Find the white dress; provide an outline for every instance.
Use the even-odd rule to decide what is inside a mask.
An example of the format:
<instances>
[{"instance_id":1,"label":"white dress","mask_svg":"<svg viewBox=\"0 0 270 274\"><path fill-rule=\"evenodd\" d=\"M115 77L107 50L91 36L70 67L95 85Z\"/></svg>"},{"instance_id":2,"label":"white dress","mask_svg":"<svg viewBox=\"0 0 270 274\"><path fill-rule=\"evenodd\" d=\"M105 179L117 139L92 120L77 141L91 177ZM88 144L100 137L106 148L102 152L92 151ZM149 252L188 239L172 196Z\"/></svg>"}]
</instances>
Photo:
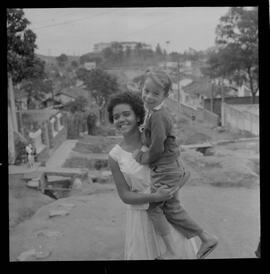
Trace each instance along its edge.
<instances>
[{"instance_id":1,"label":"white dress","mask_svg":"<svg viewBox=\"0 0 270 274\"><path fill-rule=\"evenodd\" d=\"M127 260L152 260L159 256L165 252L165 246L161 237L156 234L152 223L148 216L147 211L149 204L131 205L127 205L126 218L125 246L124 259ZM118 162L120 169L132 191L144 193L150 193L150 170L147 166L138 164L133 158L131 153L124 150L118 145L115 145L113 149L108 153L114 160ZM170 225L172 235L180 259L196 259L197 246L194 239L188 239ZM148 148L144 147L145 151Z\"/></svg>"}]
</instances>

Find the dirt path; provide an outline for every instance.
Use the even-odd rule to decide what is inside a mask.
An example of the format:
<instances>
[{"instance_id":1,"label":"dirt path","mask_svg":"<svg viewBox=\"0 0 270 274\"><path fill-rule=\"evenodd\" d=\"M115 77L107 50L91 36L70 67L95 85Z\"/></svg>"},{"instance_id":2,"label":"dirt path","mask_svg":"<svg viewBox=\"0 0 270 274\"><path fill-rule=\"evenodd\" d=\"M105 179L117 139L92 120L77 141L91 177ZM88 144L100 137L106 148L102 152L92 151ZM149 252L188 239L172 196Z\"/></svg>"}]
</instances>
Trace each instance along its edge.
<instances>
[{"instance_id":1,"label":"dirt path","mask_svg":"<svg viewBox=\"0 0 270 274\"><path fill-rule=\"evenodd\" d=\"M14 261L22 252L40 246L51 251L51 255L44 259L28 258L32 260L61 261L72 260L121 260L123 256L125 221L125 205L120 201L113 185L94 185L83 195L74 196L58 200L39 209L31 219L21 223L10 231L10 260ZM208 258L255 258L254 252L258 243L260 227L259 220L260 216L259 205L259 188L248 189L244 188L224 188L209 186L193 186L187 185L181 191L180 197L183 204L190 214L205 228L219 237L220 243L216 251ZM49 217L50 210L60 208L61 202L75 205L67 216L61 216ZM36 235L39 230L57 232L54 236Z\"/></svg>"}]
</instances>

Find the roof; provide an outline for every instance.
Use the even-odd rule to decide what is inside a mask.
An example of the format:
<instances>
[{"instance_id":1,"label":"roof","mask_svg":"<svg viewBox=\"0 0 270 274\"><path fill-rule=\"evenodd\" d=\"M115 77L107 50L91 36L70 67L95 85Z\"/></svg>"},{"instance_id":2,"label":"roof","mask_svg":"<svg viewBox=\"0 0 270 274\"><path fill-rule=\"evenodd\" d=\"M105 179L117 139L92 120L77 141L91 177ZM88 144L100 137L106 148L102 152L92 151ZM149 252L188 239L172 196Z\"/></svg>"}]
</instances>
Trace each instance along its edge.
<instances>
[{"instance_id":1,"label":"roof","mask_svg":"<svg viewBox=\"0 0 270 274\"><path fill-rule=\"evenodd\" d=\"M193 82L183 87L183 89L186 93L193 94L198 94L203 95L209 97L211 97L212 84L208 79L204 78L197 78L199 79L194 79ZM215 95L219 94L220 92L220 86L213 84L214 89L215 91ZM231 90L231 88L225 86L225 92Z\"/></svg>"},{"instance_id":2,"label":"roof","mask_svg":"<svg viewBox=\"0 0 270 274\"><path fill-rule=\"evenodd\" d=\"M60 94L64 94L71 97L75 98L81 96L85 96L83 97L88 98L89 96L89 92L86 90L80 87L72 87L68 88L65 88L56 93L56 95Z\"/></svg>"},{"instance_id":3,"label":"roof","mask_svg":"<svg viewBox=\"0 0 270 274\"><path fill-rule=\"evenodd\" d=\"M41 122L49 120L52 116L56 115L59 111L60 110L50 109L35 109L31 110L25 110L20 113L22 113L22 117L23 121L34 122Z\"/></svg>"}]
</instances>

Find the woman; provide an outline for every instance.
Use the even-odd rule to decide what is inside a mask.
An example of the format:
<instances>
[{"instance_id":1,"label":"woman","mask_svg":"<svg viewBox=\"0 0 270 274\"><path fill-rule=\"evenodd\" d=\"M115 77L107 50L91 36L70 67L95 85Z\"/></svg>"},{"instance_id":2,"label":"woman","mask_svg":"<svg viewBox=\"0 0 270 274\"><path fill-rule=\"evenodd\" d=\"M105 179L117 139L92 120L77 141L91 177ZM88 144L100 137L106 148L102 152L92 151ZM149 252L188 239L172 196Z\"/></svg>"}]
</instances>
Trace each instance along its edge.
<instances>
[{"instance_id":1,"label":"woman","mask_svg":"<svg viewBox=\"0 0 270 274\"><path fill-rule=\"evenodd\" d=\"M141 137L139 126L143 123L144 115L144 109L142 99L137 95L130 92L127 92L115 95L111 99L108 106L109 119L115 126L123 136L121 143L115 146L109 153L109 163L119 196L124 203L128 204L127 209L126 235L125 244L125 260L151 260L161 256L165 247L160 236L155 233L153 225L148 217L147 210L149 206L149 202L157 202L170 199L177 189L164 186L159 187L155 193L150 193L150 169L146 166L141 165L134 160L132 153L141 147L145 150L148 148L142 146ZM188 240L170 225L171 233L177 249L176 253L179 254L179 259L195 259L197 250L194 239Z\"/></svg>"}]
</instances>

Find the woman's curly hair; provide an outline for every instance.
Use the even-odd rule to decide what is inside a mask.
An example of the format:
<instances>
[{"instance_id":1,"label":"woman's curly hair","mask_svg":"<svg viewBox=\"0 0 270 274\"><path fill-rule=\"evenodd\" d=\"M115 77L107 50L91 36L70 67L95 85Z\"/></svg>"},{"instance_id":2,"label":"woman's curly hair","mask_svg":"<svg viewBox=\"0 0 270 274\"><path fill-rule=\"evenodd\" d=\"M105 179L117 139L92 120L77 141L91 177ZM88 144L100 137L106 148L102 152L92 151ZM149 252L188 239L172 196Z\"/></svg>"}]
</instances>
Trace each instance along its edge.
<instances>
[{"instance_id":1,"label":"woman's curly hair","mask_svg":"<svg viewBox=\"0 0 270 274\"><path fill-rule=\"evenodd\" d=\"M139 94L133 93L135 92L125 91L127 92L118 93L111 96L108 103L107 110L109 115L108 117L110 122L113 123L113 110L116 105L122 104L126 104L130 105L135 114L138 119L139 117L138 125L140 125L144 122L145 111L143 102Z\"/></svg>"}]
</instances>

